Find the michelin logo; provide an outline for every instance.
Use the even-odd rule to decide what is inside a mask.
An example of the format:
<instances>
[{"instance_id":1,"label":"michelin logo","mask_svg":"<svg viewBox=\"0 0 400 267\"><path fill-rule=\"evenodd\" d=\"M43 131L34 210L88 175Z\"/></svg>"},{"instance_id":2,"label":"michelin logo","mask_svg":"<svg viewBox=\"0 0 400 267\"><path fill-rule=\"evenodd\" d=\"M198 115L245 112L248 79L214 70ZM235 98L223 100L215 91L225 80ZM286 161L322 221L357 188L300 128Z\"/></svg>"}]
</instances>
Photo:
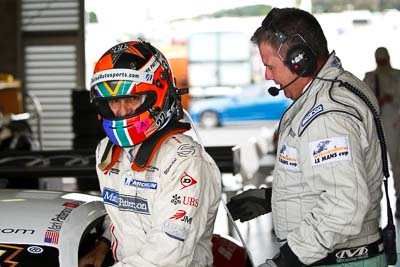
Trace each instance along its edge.
<instances>
[{"instance_id":1,"label":"michelin logo","mask_svg":"<svg viewBox=\"0 0 400 267\"><path fill-rule=\"evenodd\" d=\"M119 210L124 211L131 211L137 213L146 214L150 214L149 211L148 203L147 199L138 196L134 196L120 195L119 192L108 188L103 189L103 200L105 204L108 204L118 208Z\"/></svg>"},{"instance_id":2,"label":"michelin logo","mask_svg":"<svg viewBox=\"0 0 400 267\"><path fill-rule=\"evenodd\" d=\"M305 125L311 120L324 110L323 105L321 104L319 105L311 110L311 111L306 114L302 121L301 126L303 126Z\"/></svg>"},{"instance_id":3,"label":"michelin logo","mask_svg":"<svg viewBox=\"0 0 400 267\"><path fill-rule=\"evenodd\" d=\"M135 179L131 178L133 177L127 176L129 177L126 177L124 182L125 184L126 185L135 187L140 188L150 189L155 190L157 189L157 182L151 182L143 181Z\"/></svg>"}]
</instances>

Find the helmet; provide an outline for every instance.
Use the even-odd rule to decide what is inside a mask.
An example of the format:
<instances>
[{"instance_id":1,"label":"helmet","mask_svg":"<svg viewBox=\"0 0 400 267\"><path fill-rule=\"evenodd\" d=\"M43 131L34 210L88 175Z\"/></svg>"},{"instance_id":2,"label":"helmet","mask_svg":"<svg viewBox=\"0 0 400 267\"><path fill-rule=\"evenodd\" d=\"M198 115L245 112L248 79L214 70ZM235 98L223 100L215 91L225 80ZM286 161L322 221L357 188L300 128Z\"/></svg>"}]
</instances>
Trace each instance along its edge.
<instances>
[{"instance_id":1,"label":"helmet","mask_svg":"<svg viewBox=\"0 0 400 267\"><path fill-rule=\"evenodd\" d=\"M98 111L103 120L103 127L107 136L116 145L123 147L129 147L141 143L151 136L157 131L161 129L173 118L178 118L182 112L179 99L179 95L175 86L172 72L168 62L162 53L148 42L140 41L130 41L117 44L103 54L96 64L91 82L91 101L95 103ZM113 99L132 97L134 95L138 95L142 97L141 105L136 109L134 113L125 116L119 117L114 114L109 106L108 102Z\"/></svg>"}]
</instances>

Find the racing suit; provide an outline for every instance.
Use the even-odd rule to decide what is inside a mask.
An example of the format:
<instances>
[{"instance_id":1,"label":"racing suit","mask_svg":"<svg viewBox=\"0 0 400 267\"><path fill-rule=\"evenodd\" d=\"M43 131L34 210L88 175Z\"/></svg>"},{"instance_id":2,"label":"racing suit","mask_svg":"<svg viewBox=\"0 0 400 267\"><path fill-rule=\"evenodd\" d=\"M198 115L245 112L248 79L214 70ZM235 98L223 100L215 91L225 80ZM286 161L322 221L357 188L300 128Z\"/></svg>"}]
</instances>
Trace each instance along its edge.
<instances>
[{"instance_id":1,"label":"racing suit","mask_svg":"<svg viewBox=\"0 0 400 267\"><path fill-rule=\"evenodd\" d=\"M221 193L221 183L219 170L212 158L191 137L181 134L176 134L167 138L155 153L149 166L143 171L132 171L131 162L140 145L130 148L123 148L115 165L106 174L97 167L97 172L105 206L111 221L109 234L113 237L111 247L114 258L117 262L113 267L122 266L211 266L213 261L211 240ZM108 141L106 137L99 144L95 153L98 167Z\"/></svg>"},{"instance_id":2,"label":"racing suit","mask_svg":"<svg viewBox=\"0 0 400 267\"><path fill-rule=\"evenodd\" d=\"M400 79L400 70L392 68L391 66L386 66L384 67L379 67L374 71L366 73L364 80L376 94L382 99L381 104L381 111L380 113L385 133L386 142L390 160L395 190L398 199L400 199L400 160L399 156L400 144ZM396 209L396 216L400 215L399 210Z\"/></svg>"},{"instance_id":3,"label":"racing suit","mask_svg":"<svg viewBox=\"0 0 400 267\"><path fill-rule=\"evenodd\" d=\"M293 102L280 121L277 160L273 174L272 213L274 228L279 241L286 242L303 264L312 264L326 257L328 253L340 248L350 248L371 243L380 239L379 229L380 203L382 196L381 188L383 176L380 146L372 113L359 97L344 87L338 87L339 83L316 78L305 87L301 96ZM362 91L376 107L377 102L371 90L353 75L343 69L334 51L317 75L324 79L338 79L348 82Z\"/></svg>"}]
</instances>

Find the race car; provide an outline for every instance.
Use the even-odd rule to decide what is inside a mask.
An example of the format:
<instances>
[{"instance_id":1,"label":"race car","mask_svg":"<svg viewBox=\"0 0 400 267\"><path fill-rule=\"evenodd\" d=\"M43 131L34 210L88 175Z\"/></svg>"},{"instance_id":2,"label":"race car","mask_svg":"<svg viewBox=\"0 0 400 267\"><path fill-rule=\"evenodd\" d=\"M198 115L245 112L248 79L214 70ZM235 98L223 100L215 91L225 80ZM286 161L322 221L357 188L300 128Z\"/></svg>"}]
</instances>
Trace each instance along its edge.
<instances>
[{"instance_id":1,"label":"race car","mask_svg":"<svg viewBox=\"0 0 400 267\"><path fill-rule=\"evenodd\" d=\"M9 266L52 267L56 266L65 267L78 266L78 258L92 248L97 238L103 231L103 220L106 213L101 197L93 195L79 193L36 190L0 189L0 210L1 214L0 227L0 266Z\"/></svg>"},{"instance_id":2,"label":"race car","mask_svg":"<svg viewBox=\"0 0 400 267\"><path fill-rule=\"evenodd\" d=\"M15 267L67 267L78 266L79 259L93 248L97 239L104 231L103 223L106 211L101 197L82 193L39 190L0 189L0 266ZM231 237L214 234L212 240L213 246L214 266L218 267L227 266L238 267L251 266L246 250L235 240ZM104 267L114 265L111 249L103 264Z\"/></svg>"}]
</instances>

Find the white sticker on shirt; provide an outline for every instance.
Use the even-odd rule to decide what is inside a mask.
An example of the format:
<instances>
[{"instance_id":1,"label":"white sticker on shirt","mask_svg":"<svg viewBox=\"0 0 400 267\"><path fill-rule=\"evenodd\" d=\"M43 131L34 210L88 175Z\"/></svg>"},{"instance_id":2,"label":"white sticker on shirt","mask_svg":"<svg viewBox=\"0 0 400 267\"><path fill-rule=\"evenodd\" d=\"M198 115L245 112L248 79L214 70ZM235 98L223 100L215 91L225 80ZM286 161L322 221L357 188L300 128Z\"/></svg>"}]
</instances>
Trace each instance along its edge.
<instances>
[{"instance_id":1,"label":"white sticker on shirt","mask_svg":"<svg viewBox=\"0 0 400 267\"><path fill-rule=\"evenodd\" d=\"M283 144L279 151L279 163L286 169L295 170L299 170L297 155L297 151L295 147L291 147L286 145L287 144Z\"/></svg>"},{"instance_id":2,"label":"white sticker on shirt","mask_svg":"<svg viewBox=\"0 0 400 267\"><path fill-rule=\"evenodd\" d=\"M334 138L324 139L310 143L309 146L311 154L311 158L312 166L316 166L327 163L344 160L351 160L350 146L349 137L336 137Z\"/></svg>"}]
</instances>

